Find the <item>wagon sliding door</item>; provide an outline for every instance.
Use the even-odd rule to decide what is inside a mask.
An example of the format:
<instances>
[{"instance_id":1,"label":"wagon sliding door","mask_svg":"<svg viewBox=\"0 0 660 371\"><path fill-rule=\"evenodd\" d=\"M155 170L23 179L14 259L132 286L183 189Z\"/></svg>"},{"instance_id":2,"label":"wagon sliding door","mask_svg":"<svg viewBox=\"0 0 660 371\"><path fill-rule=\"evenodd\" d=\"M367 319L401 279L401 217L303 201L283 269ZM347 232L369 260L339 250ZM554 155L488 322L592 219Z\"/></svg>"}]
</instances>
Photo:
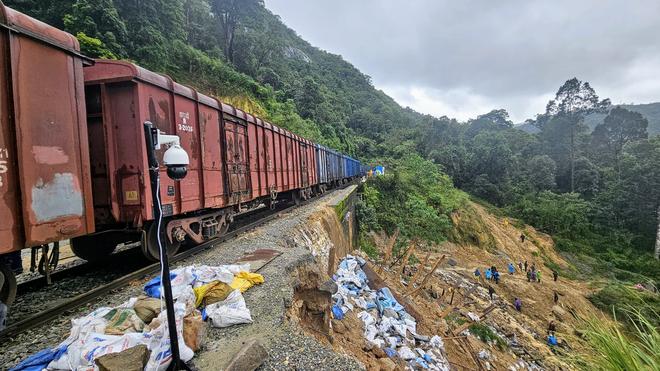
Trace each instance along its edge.
<instances>
[{"instance_id":1,"label":"wagon sliding door","mask_svg":"<svg viewBox=\"0 0 660 371\"><path fill-rule=\"evenodd\" d=\"M224 126L226 157L228 181L229 191L228 189L229 198L231 203L239 202L250 199L249 182L248 150L247 129L247 124L235 118L225 115L224 118Z\"/></svg>"},{"instance_id":2,"label":"wagon sliding door","mask_svg":"<svg viewBox=\"0 0 660 371\"><path fill-rule=\"evenodd\" d=\"M304 142L299 142L300 146L299 145L300 151L300 166L302 183L302 187L305 188L309 187L308 169L307 146Z\"/></svg>"}]
</instances>

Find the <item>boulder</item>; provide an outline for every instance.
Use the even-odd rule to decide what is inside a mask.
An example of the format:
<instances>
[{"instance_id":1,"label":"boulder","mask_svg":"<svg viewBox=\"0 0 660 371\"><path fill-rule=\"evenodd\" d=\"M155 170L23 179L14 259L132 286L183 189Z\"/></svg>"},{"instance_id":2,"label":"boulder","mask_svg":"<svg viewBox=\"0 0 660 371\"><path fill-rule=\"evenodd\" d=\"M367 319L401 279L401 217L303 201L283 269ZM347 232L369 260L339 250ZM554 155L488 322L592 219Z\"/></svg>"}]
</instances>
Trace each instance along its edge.
<instances>
[{"instance_id":1,"label":"boulder","mask_svg":"<svg viewBox=\"0 0 660 371\"><path fill-rule=\"evenodd\" d=\"M389 358L381 358L377 361L381 371L392 371L396 369L397 367L395 363Z\"/></svg>"},{"instance_id":2,"label":"boulder","mask_svg":"<svg viewBox=\"0 0 660 371\"><path fill-rule=\"evenodd\" d=\"M116 353L112 353L104 355L95 359L95 363L100 371L142 371L146 365L150 357L150 353L146 345L142 344L137 346L129 348L123 351Z\"/></svg>"},{"instance_id":3,"label":"boulder","mask_svg":"<svg viewBox=\"0 0 660 371\"><path fill-rule=\"evenodd\" d=\"M342 321L334 319L332 319L331 322L332 327L333 331L337 333L342 334L346 332L346 327Z\"/></svg>"},{"instance_id":4,"label":"boulder","mask_svg":"<svg viewBox=\"0 0 660 371\"><path fill-rule=\"evenodd\" d=\"M558 319L563 320L566 314L566 312L564 309L557 305L556 305L552 307L552 312Z\"/></svg>"},{"instance_id":5,"label":"boulder","mask_svg":"<svg viewBox=\"0 0 660 371\"><path fill-rule=\"evenodd\" d=\"M259 340L254 339L247 342L243 348L237 353L234 356L225 371L253 371L259 367L268 357L268 353Z\"/></svg>"}]
</instances>

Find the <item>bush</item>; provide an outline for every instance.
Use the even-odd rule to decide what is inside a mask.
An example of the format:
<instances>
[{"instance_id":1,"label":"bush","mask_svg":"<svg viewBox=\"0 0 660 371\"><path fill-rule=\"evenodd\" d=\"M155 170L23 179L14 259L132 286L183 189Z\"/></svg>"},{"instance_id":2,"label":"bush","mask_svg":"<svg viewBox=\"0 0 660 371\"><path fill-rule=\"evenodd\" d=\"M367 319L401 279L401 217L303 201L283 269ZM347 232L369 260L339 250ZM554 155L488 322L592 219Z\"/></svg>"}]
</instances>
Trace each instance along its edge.
<instances>
[{"instance_id":1,"label":"bush","mask_svg":"<svg viewBox=\"0 0 660 371\"><path fill-rule=\"evenodd\" d=\"M450 216L451 212L464 205L467 198L464 193L454 188L452 182L445 174L441 173L435 164L416 155L410 153L399 160L393 160L386 175L371 178L363 187L363 197L364 205L360 207L360 213L367 218L361 221L366 230L378 230L383 229L390 233L399 228L403 239L416 239L429 242L440 242L445 240L452 227Z\"/></svg>"},{"instance_id":2,"label":"bush","mask_svg":"<svg viewBox=\"0 0 660 371\"><path fill-rule=\"evenodd\" d=\"M546 191L536 194L528 194L515 204L509 208L512 214L524 220L528 223L545 232L552 234L558 234L569 237L575 237L585 234L591 227L589 221L589 217L591 206L588 201L581 199L578 194L573 193L565 194L557 194L550 191Z\"/></svg>"},{"instance_id":3,"label":"bush","mask_svg":"<svg viewBox=\"0 0 660 371\"><path fill-rule=\"evenodd\" d=\"M489 327L481 323L474 323L469 327L470 333L481 340L486 343L494 343L501 351L507 347L507 343L499 336Z\"/></svg>"},{"instance_id":4,"label":"bush","mask_svg":"<svg viewBox=\"0 0 660 371\"><path fill-rule=\"evenodd\" d=\"M613 312L618 313L625 312L628 308L633 307L642 315L656 327L660 326L660 319L657 314L660 309L660 295L647 291L639 291L627 285L617 283L613 283L604 287L596 293L590 296L589 299L595 306L606 312ZM621 319L625 321L629 328L635 327L630 321L631 316L624 316Z\"/></svg>"}]
</instances>

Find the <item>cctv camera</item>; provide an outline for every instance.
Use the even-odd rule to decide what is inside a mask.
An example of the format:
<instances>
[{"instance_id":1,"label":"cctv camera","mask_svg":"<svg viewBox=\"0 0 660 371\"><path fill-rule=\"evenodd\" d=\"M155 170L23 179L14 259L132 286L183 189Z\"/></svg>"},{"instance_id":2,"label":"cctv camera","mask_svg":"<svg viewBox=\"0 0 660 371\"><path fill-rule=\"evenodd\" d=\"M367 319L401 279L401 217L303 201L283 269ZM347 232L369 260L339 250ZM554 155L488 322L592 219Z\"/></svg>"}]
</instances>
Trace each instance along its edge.
<instances>
[{"instance_id":1,"label":"cctv camera","mask_svg":"<svg viewBox=\"0 0 660 371\"><path fill-rule=\"evenodd\" d=\"M187 167L189 164L189 157L185 150L179 145L175 144L166 150L163 157L163 162L167 168L167 173L170 178L176 180L180 180L184 178L187 174Z\"/></svg>"}]
</instances>

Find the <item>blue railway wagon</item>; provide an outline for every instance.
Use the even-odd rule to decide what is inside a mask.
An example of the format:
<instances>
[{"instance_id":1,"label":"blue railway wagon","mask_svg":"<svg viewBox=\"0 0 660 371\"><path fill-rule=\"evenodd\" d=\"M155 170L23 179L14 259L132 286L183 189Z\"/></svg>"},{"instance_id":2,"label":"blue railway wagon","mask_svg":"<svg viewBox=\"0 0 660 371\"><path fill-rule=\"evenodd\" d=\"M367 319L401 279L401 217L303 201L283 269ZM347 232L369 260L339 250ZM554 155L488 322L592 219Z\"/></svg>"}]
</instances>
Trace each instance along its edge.
<instances>
[{"instance_id":1,"label":"blue railway wagon","mask_svg":"<svg viewBox=\"0 0 660 371\"><path fill-rule=\"evenodd\" d=\"M342 155L338 152L318 144L316 146L316 154L319 184L330 184L341 179L343 174L343 165L340 160Z\"/></svg>"},{"instance_id":2,"label":"blue railway wagon","mask_svg":"<svg viewBox=\"0 0 660 371\"><path fill-rule=\"evenodd\" d=\"M317 168L319 184L324 185L334 184L342 181L343 180L356 177L361 174L361 166L360 162L339 152L318 144L316 144L316 154Z\"/></svg>"}]
</instances>

